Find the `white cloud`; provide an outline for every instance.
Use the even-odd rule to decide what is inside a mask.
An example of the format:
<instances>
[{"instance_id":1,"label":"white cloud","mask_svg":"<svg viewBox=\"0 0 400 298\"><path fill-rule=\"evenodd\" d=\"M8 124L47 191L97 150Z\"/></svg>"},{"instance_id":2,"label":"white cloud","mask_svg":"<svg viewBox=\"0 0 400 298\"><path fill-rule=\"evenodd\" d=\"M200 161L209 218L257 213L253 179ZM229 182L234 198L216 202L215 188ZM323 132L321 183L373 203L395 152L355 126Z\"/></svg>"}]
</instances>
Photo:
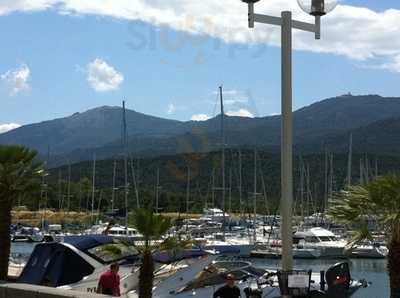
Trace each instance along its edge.
<instances>
[{"instance_id":1,"label":"white cloud","mask_svg":"<svg viewBox=\"0 0 400 298\"><path fill-rule=\"evenodd\" d=\"M158 0L128 0L114 1L94 0L90 1L72 0L63 0L63 10L73 13L104 15L131 20L139 20L158 25L166 25L174 29L195 34L205 34L223 39L224 41L245 44L260 44L279 45L280 33L278 28L257 23L255 30L247 29L247 8L241 1L235 0L229 1L229 5L224 1L205 0L201 1L179 0L162 1ZM400 21L400 10L390 9L380 12L376 12L368 8L345 5L340 5L331 13L322 19L322 41L315 41L312 34L294 30L294 48L302 50L343 55L352 59L363 60L384 56L391 60L400 54ZM302 12L294 0L270 0L256 3L256 12L274 15L279 15L282 10L292 10L294 18L304 21L312 21L311 17ZM389 66L396 61L388 61Z\"/></svg>"},{"instance_id":2,"label":"white cloud","mask_svg":"<svg viewBox=\"0 0 400 298\"><path fill-rule=\"evenodd\" d=\"M7 123L5 124L0 124L0 134L3 133L4 133L17 128L21 126L20 124L12 123Z\"/></svg>"},{"instance_id":3,"label":"white cloud","mask_svg":"<svg viewBox=\"0 0 400 298\"><path fill-rule=\"evenodd\" d=\"M387 69L394 72L399 72L400 74L400 54L396 56L391 60L391 61L380 66L382 67L380 68Z\"/></svg>"},{"instance_id":4,"label":"white cloud","mask_svg":"<svg viewBox=\"0 0 400 298\"><path fill-rule=\"evenodd\" d=\"M196 114L192 116L190 120L195 121L205 121L211 118L211 117L205 114Z\"/></svg>"},{"instance_id":5,"label":"white cloud","mask_svg":"<svg viewBox=\"0 0 400 298\"><path fill-rule=\"evenodd\" d=\"M234 89L232 90L225 90L223 91L224 99L224 104L227 105L231 105L244 104L248 103L249 99L249 96L243 92Z\"/></svg>"},{"instance_id":6,"label":"white cloud","mask_svg":"<svg viewBox=\"0 0 400 298\"><path fill-rule=\"evenodd\" d=\"M169 103L168 107L167 108L167 114L170 115L174 114L176 110L176 108L174 104L173 103Z\"/></svg>"},{"instance_id":7,"label":"white cloud","mask_svg":"<svg viewBox=\"0 0 400 298\"><path fill-rule=\"evenodd\" d=\"M9 70L0 76L1 80L6 84L9 90L9 94L12 96L15 95L20 92L23 91L29 90L29 86L28 82L30 75L30 70L28 66L24 64L25 65L22 65L18 68Z\"/></svg>"},{"instance_id":8,"label":"white cloud","mask_svg":"<svg viewBox=\"0 0 400 298\"><path fill-rule=\"evenodd\" d=\"M246 117L253 118L254 116L249 110L242 108L238 110L234 110L228 111L225 113L229 116Z\"/></svg>"},{"instance_id":9,"label":"white cloud","mask_svg":"<svg viewBox=\"0 0 400 298\"><path fill-rule=\"evenodd\" d=\"M1 0L0 3L0 15L3 15L11 13L15 11L26 11L24 12L40 11L48 9L59 2L58 0Z\"/></svg>"},{"instance_id":10,"label":"white cloud","mask_svg":"<svg viewBox=\"0 0 400 298\"><path fill-rule=\"evenodd\" d=\"M103 92L110 91L118 89L120 85L124 79L123 75L114 69L114 67L108 64L102 59L97 58L87 65L87 80L93 89L98 92Z\"/></svg>"},{"instance_id":11,"label":"white cloud","mask_svg":"<svg viewBox=\"0 0 400 298\"><path fill-rule=\"evenodd\" d=\"M129 20L138 20L160 26L167 26L176 30L196 34L206 35L219 38L227 42L245 45L279 45L280 37L279 28L256 23L256 29L247 29L247 6L238 0L223 1L207 0L198 1L186 0L121 0L117 1L107 0L93 0L89 1L75 0L3 0L0 9L0 15L11 11L42 10L52 7L65 14L84 14L106 16ZM399 71L396 60L400 53L400 9L393 9L377 12L365 7L359 7L341 4L331 13L322 19L322 41L315 41L312 34L294 30L294 47L299 50L342 55L352 59L364 61L384 58L387 62L382 68ZM295 19L303 21L312 21L311 17L302 12L294 0L269 0L256 3L256 13L266 13L272 15L279 15L282 10L291 10Z\"/></svg>"}]
</instances>

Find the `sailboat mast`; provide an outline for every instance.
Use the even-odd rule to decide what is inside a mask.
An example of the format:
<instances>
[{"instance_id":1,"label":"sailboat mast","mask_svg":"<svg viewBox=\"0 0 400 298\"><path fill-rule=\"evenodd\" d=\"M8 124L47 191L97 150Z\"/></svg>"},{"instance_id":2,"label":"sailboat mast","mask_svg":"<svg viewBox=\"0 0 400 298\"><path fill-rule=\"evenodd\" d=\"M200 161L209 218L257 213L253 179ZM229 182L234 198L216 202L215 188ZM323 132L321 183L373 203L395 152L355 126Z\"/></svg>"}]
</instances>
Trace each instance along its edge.
<instances>
[{"instance_id":1,"label":"sailboat mast","mask_svg":"<svg viewBox=\"0 0 400 298\"><path fill-rule=\"evenodd\" d=\"M123 101L123 140L124 160L124 168L125 190L124 194L125 196L125 210L126 208L125 217L125 228L128 229L128 173L127 152L127 139L126 122L126 118L125 101Z\"/></svg>"},{"instance_id":2,"label":"sailboat mast","mask_svg":"<svg viewBox=\"0 0 400 298\"><path fill-rule=\"evenodd\" d=\"M230 167L229 170L229 197L228 208L228 212L231 213L232 211L232 167Z\"/></svg>"},{"instance_id":3,"label":"sailboat mast","mask_svg":"<svg viewBox=\"0 0 400 298\"><path fill-rule=\"evenodd\" d=\"M190 192L190 177L191 173L190 170L190 166L188 166L187 171L187 183L186 196L186 230L188 230L188 221L187 219L189 218L188 216L189 212L189 208Z\"/></svg>"},{"instance_id":4,"label":"sailboat mast","mask_svg":"<svg viewBox=\"0 0 400 298\"><path fill-rule=\"evenodd\" d=\"M70 202L71 196L70 192L71 186L71 165L69 161L68 163L68 176L67 193L67 212L71 211L70 210Z\"/></svg>"},{"instance_id":5,"label":"sailboat mast","mask_svg":"<svg viewBox=\"0 0 400 298\"><path fill-rule=\"evenodd\" d=\"M300 169L300 206L301 220L304 220L304 210L305 206L304 201L304 167L302 157L300 154L299 171Z\"/></svg>"},{"instance_id":6,"label":"sailboat mast","mask_svg":"<svg viewBox=\"0 0 400 298\"><path fill-rule=\"evenodd\" d=\"M212 207L215 208L215 170L213 167L212 174L212 190L211 188L212 194Z\"/></svg>"},{"instance_id":7,"label":"sailboat mast","mask_svg":"<svg viewBox=\"0 0 400 298\"><path fill-rule=\"evenodd\" d=\"M134 162L134 161L132 157L130 159L131 169L133 184L135 192L136 202L136 208L140 209L140 204L139 195L137 177L138 170L139 160L137 162L137 169L135 173Z\"/></svg>"},{"instance_id":8,"label":"sailboat mast","mask_svg":"<svg viewBox=\"0 0 400 298\"><path fill-rule=\"evenodd\" d=\"M61 210L62 206L62 193L61 176L62 176L61 169L60 169L58 173L58 200L59 210ZM21 204L19 200L19 205Z\"/></svg>"},{"instance_id":9,"label":"sailboat mast","mask_svg":"<svg viewBox=\"0 0 400 298\"><path fill-rule=\"evenodd\" d=\"M262 186L263 196L265 207L265 215L269 215L268 201L266 188L265 181L262 169L261 160L260 161L258 167L259 174L260 172Z\"/></svg>"},{"instance_id":10,"label":"sailboat mast","mask_svg":"<svg viewBox=\"0 0 400 298\"><path fill-rule=\"evenodd\" d=\"M329 199L327 203L327 207L329 205L329 201L331 201L332 200L334 183L334 174L333 163L333 159L334 157L332 152L330 155L330 161L329 159L330 164L330 168L329 183Z\"/></svg>"},{"instance_id":11,"label":"sailboat mast","mask_svg":"<svg viewBox=\"0 0 400 298\"><path fill-rule=\"evenodd\" d=\"M369 167L369 161L367 153L365 153L365 169L364 167L365 171L365 182L368 183L369 181L370 176Z\"/></svg>"},{"instance_id":12,"label":"sailboat mast","mask_svg":"<svg viewBox=\"0 0 400 298\"><path fill-rule=\"evenodd\" d=\"M221 161L222 181L222 200L223 220L223 233L225 239L225 210L225 144L224 123L224 114L223 97L222 86L220 86L219 89L220 96L221 116Z\"/></svg>"},{"instance_id":13,"label":"sailboat mast","mask_svg":"<svg viewBox=\"0 0 400 298\"><path fill-rule=\"evenodd\" d=\"M239 194L240 212L242 217L244 213L243 210L242 193L242 159L241 150L239 150Z\"/></svg>"},{"instance_id":14,"label":"sailboat mast","mask_svg":"<svg viewBox=\"0 0 400 298\"><path fill-rule=\"evenodd\" d=\"M155 208L155 212L158 213L159 209L159 168L157 168L156 177L156 197Z\"/></svg>"},{"instance_id":15,"label":"sailboat mast","mask_svg":"<svg viewBox=\"0 0 400 298\"><path fill-rule=\"evenodd\" d=\"M360 160L360 171L359 169L360 177L359 175L360 179L359 177L360 182L358 183L363 184L364 184L364 178L363 180L364 175L363 170L363 161L361 157Z\"/></svg>"},{"instance_id":16,"label":"sailboat mast","mask_svg":"<svg viewBox=\"0 0 400 298\"><path fill-rule=\"evenodd\" d=\"M116 177L116 160L114 160L113 167L113 176L112 189L111 206L111 211L115 210L114 209L115 199Z\"/></svg>"},{"instance_id":17,"label":"sailboat mast","mask_svg":"<svg viewBox=\"0 0 400 298\"><path fill-rule=\"evenodd\" d=\"M253 238L254 244L256 241L256 226L257 208L257 152L255 148L254 150L254 187L253 206Z\"/></svg>"},{"instance_id":18,"label":"sailboat mast","mask_svg":"<svg viewBox=\"0 0 400 298\"><path fill-rule=\"evenodd\" d=\"M91 219L93 223L94 215L94 208L95 190L95 182L96 164L96 154L94 153L93 157L93 161L92 178L92 189L91 206Z\"/></svg>"},{"instance_id":19,"label":"sailboat mast","mask_svg":"<svg viewBox=\"0 0 400 298\"><path fill-rule=\"evenodd\" d=\"M349 145L348 166L347 173L347 185L348 187L351 186L352 172L352 152L353 136L351 132L350 136Z\"/></svg>"},{"instance_id":20,"label":"sailboat mast","mask_svg":"<svg viewBox=\"0 0 400 298\"><path fill-rule=\"evenodd\" d=\"M324 212L327 211L328 201L328 153L326 148L325 150L325 159L324 176L324 203L323 210Z\"/></svg>"}]
</instances>

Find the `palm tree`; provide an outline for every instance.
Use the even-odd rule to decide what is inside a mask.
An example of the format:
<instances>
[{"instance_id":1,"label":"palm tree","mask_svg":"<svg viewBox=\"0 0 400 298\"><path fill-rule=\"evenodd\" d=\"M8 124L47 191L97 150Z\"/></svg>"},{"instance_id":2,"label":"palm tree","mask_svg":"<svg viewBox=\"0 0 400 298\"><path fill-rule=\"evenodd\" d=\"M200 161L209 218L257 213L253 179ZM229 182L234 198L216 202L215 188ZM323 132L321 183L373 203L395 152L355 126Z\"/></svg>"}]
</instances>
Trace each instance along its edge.
<instances>
[{"instance_id":1,"label":"palm tree","mask_svg":"<svg viewBox=\"0 0 400 298\"><path fill-rule=\"evenodd\" d=\"M43 173L42 164L36 160L36 152L21 146L0 145L0 232L0 280L7 280L8 266L10 251L10 237L11 211L13 203L20 196L32 194L40 188L41 177Z\"/></svg>"},{"instance_id":2,"label":"palm tree","mask_svg":"<svg viewBox=\"0 0 400 298\"><path fill-rule=\"evenodd\" d=\"M329 211L330 217L338 222L346 224L354 228L353 243L357 243L365 239L372 239L367 223L368 219L375 219L384 230L388 238L388 246L389 250L388 259L388 268L390 279L391 298L400 298L400 175L392 173L376 178L364 185L352 186L336 195L332 203L333 204Z\"/></svg>"},{"instance_id":3,"label":"palm tree","mask_svg":"<svg viewBox=\"0 0 400 298\"><path fill-rule=\"evenodd\" d=\"M155 240L159 240L172 226L172 222L171 219L158 214L154 214L151 210L143 209L136 209L134 213L132 225L136 228L138 232L142 234L144 239L141 246L136 248L142 253L142 262L139 275L139 298L152 298L152 291L154 276L154 263L152 254L155 249L162 247L162 243L157 244ZM169 242L167 240L163 243Z\"/></svg>"}]
</instances>

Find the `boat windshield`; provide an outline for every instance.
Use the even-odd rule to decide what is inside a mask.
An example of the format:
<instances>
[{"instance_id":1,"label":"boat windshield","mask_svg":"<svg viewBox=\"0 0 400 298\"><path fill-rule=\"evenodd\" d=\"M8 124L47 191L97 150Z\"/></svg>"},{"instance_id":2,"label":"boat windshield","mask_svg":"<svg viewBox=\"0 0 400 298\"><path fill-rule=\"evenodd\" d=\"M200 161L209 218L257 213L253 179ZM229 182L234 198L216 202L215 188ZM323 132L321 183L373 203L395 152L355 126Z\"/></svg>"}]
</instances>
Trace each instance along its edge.
<instances>
[{"instance_id":1,"label":"boat windshield","mask_svg":"<svg viewBox=\"0 0 400 298\"><path fill-rule=\"evenodd\" d=\"M319 238L322 242L335 241L336 241L336 238L333 236L319 236Z\"/></svg>"},{"instance_id":2,"label":"boat windshield","mask_svg":"<svg viewBox=\"0 0 400 298\"><path fill-rule=\"evenodd\" d=\"M136 249L130 245L120 242L105 244L89 249L88 253L100 260L104 263L109 263L137 255L138 253Z\"/></svg>"},{"instance_id":3,"label":"boat windshield","mask_svg":"<svg viewBox=\"0 0 400 298\"><path fill-rule=\"evenodd\" d=\"M316 243L320 242L318 238L314 236L307 236L306 238L305 236L305 241L311 243Z\"/></svg>"}]
</instances>

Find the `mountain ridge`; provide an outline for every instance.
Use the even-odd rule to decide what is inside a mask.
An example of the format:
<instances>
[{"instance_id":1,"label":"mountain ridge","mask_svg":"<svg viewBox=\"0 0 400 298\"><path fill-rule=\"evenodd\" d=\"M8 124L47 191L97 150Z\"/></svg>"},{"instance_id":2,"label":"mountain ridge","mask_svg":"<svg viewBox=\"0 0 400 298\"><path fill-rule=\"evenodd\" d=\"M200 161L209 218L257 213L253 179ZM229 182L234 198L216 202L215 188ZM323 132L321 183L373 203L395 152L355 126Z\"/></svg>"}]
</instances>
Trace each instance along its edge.
<instances>
[{"instance_id":1,"label":"mountain ridge","mask_svg":"<svg viewBox=\"0 0 400 298\"><path fill-rule=\"evenodd\" d=\"M26 125L0 135L0 144L21 144L38 150L41 155L45 156L50 145L50 153L58 160L80 161L91 158L94 152L101 152L100 156L105 158L117 155L121 150L122 108L115 106L100 106L62 118ZM343 95L322 100L296 110L293 114L293 125L294 145L301 150L319 151L322 144L330 145L335 150L341 150L337 143L348 143L349 132L359 130L365 135L369 130L379 135L379 122L400 117L400 98L375 95ZM220 148L220 114L206 121L180 121L147 115L133 110L126 110L129 150L135 154L156 155L215 150ZM279 150L280 140L280 115L253 118L226 116L225 123L227 147L264 147ZM362 129L377 122L375 130ZM371 141L369 147L379 145ZM390 137L396 136L395 131L387 136Z\"/></svg>"}]
</instances>

